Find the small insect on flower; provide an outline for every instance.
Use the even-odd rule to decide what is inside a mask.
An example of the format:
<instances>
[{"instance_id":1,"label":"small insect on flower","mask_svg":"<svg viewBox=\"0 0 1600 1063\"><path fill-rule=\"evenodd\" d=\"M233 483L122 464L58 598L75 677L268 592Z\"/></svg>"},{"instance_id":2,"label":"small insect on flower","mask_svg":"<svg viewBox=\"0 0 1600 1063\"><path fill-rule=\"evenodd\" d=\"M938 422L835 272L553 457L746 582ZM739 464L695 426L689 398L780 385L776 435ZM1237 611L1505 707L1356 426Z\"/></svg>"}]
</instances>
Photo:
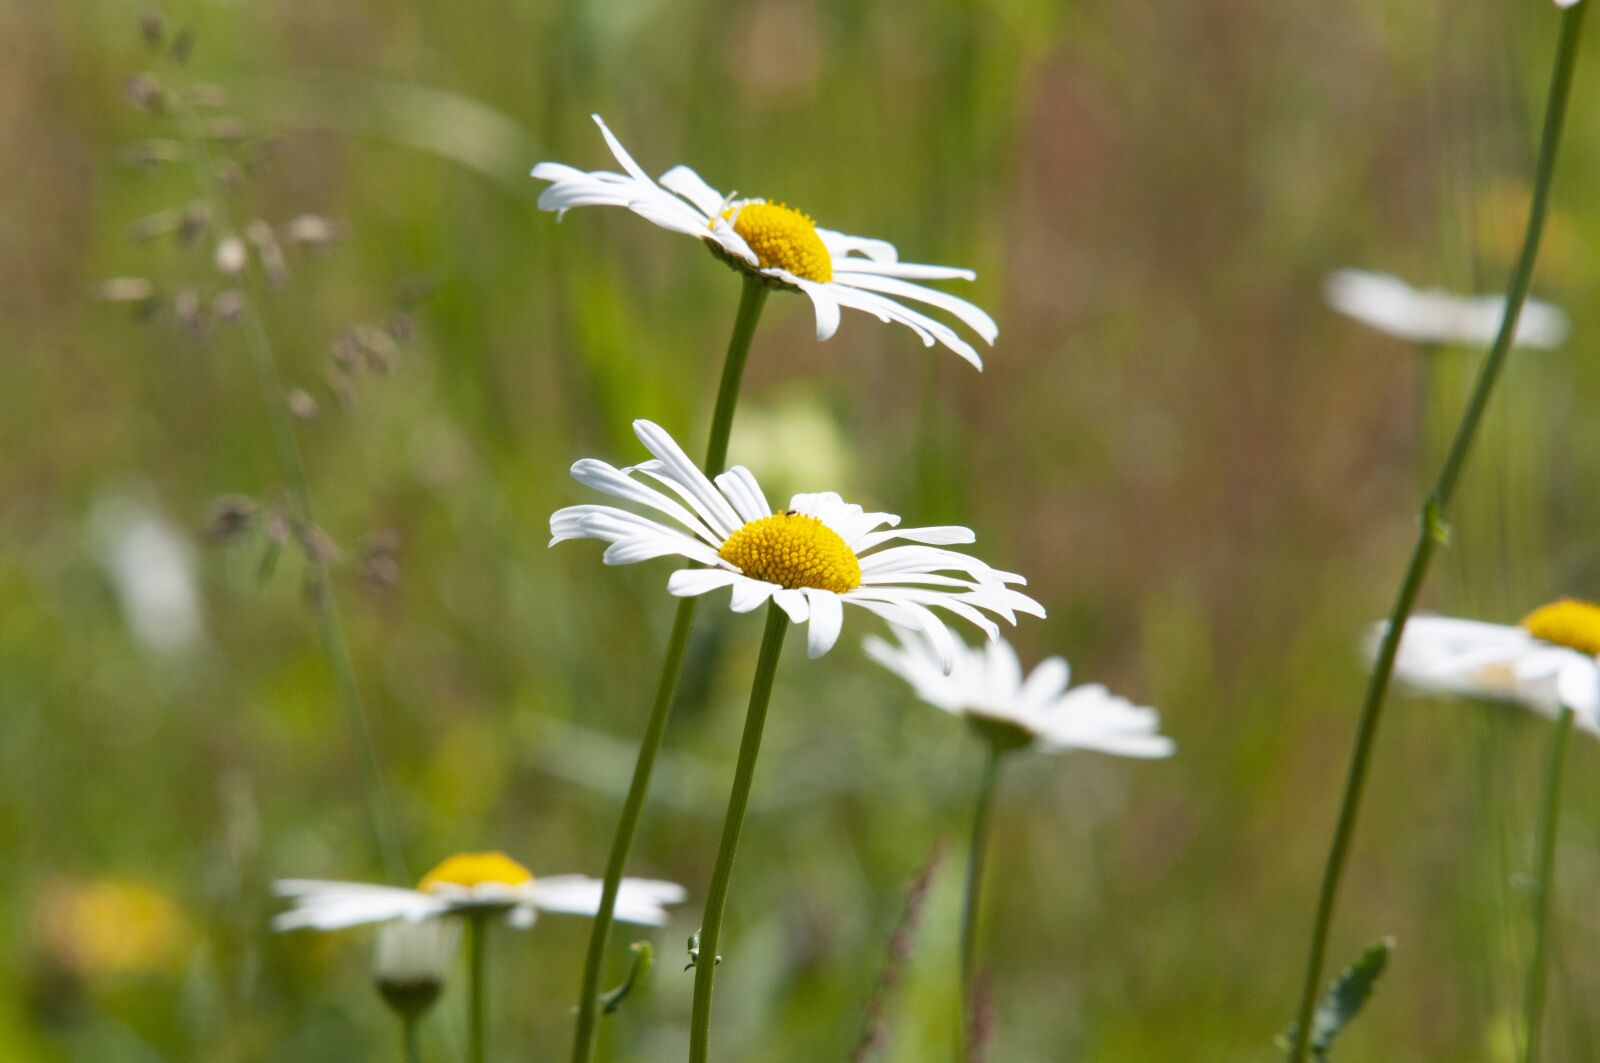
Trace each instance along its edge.
<instances>
[{"instance_id":1,"label":"small insect on flower","mask_svg":"<svg viewBox=\"0 0 1600 1063\"><path fill-rule=\"evenodd\" d=\"M786 509L774 513L754 476L740 465L709 480L663 428L640 419L633 429L654 460L623 470L596 459L580 459L570 471L580 483L667 517L668 522L605 504L564 507L551 516L552 545L569 539L592 538L608 542L605 564L629 564L666 556L681 557L702 566L674 571L668 582L669 594L687 598L730 587L733 612L748 612L772 600L797 624L808 623L808 652L813 659L829 652L841 632L844 604L856 605L887 621L925 633L948 671L958 646L935 608L962 618L994 638L1000 629L985 613L1016 623L1016 614L1045 615L1039 603L1011 587L1027 582L1019 575L994 569L981 560L944 547L974 542L972 530L954 526L898 529L898 515L869 512L831 492L795 494Z\"/></svg>"},{"instance_id":2,"label":"small insect on flower","mask_svg":"<svg viewBox=\"0 0 1600 1063\"><path fill-rule=\"evenodd\" d=\"M1600 605L1565 598L1536 609L1515 626L1436 616L1419 616L1409 619L1401 639L1395 666L1395 678L1416 690L1496 700L1519 705L1548 716L1556 716L1563 707L1573 709L1578 727L1600 736L1600 627ZM1370 632L1367 650L1371 659L1388 623L1380 622Z\"/></svg>"},{"instance_id":3,"label":"small insect on flower","mask_svg":"<svg viewBox=\"0 0 1600 1063\"><path fill-rule=\"evenodd\" d=\"M1502 296L1461 296L1436 288L1420 291L1393 275L1344 268L1329 274L1324 283L1324 296L1331 307L1346 316L1399 339L1422 344L1464 344L1487 347L1495 340L1506 307ZM1565 342L1570 328L1566 313L1551 304L1528 298L1520 313L1514 343L1522 347L1555 348Z\"/></svg>"},{"instance_id":4,"label":"small insect on flower","mask_svg":"<svg viewBox=\"0 0 1600 1063\"><path fill-rule=\"evenodd\" d=\"M585 172L561 163L543 162L534 167L531 175L550 184L541 194L537 205L560 216L573 207L600 205L624 207L660 227L699 239L731 267L778 287L803 292L814 305L818 340L828 340L838 328L841 306L864 311L883 321L907 325L928 348L938 342L981 370L979 353L950 326L904 304L904 299L928 305L951 314L992 346L999 330L991 317L972 303L913 281L976 279L969 269L900 262L895 246L883 240L852 236L818 226L811 217L787 205L758 198L738 198L718 192L687 166L674 166L656 182L639 166L597 114L594 118L624 174L604 171Z\"/></svg>"},{"instance_id":5,"label":"small insect on flower","mask_svg":"<svg viewBox=\"0 0 1600 1063\"><path fill-rule=\"evenodd\" d=\"M403 920L412 922L477 913L503 914L511 927L532 927L540 911L591 916L599 907L602 882L578 874L537 878L522 865L499 851L452 854L424 876L415 889L351 882L293 879L276 882L276 893L293 901L293 907L273 918L273 928L282 931L304 928L330 930L365 924ZM663 881L627 878L622 880L615 913L618 920L645 925L663 925L668 919L665 906L682 902L687 894L680 885Z\"/></svg>"},{"instance_id":6,"label":"small insect on flower","mask_svg":"<svg viewBox=\"0 0 1600 1063\"><path fill-rule=\"evenodd\" d=\"M927 639L899 629L897 646L875 636L864 640L864 650L873 659L909 683L923 702L966 720L987 740L1000 749L1031 748L1049 753L1083 749L1136 758L1159 758L1171 755L1176 748L1173 740L1158 733L1159 715L1154 709L1138 706L1095 683L1068 689L1070 669L1061 657L1047 658L1025 677L1014 648L1001 637L980 648L958 645L954 667L946 674Z\"/></svg>"}]
</instances>

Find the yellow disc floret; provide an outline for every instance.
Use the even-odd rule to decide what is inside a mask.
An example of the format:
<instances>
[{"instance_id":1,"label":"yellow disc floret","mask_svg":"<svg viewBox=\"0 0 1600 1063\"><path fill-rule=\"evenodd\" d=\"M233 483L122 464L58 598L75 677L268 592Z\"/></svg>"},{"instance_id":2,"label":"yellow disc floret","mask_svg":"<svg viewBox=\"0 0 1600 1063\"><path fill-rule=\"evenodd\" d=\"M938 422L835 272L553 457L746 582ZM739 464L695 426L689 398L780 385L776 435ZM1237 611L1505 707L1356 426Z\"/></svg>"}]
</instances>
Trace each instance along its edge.
<instances>
[{"instance_id":1,"label":"yellow disc floret","mask_svg":"<svg viewBox=\"0 0 1600 1063\"><path fill-rule=\"evenodd\" d=\"M1574 599L1563 599L1536 609L1521 621L1521 626L1537 638L1590 655L1600 655L1600 605Z\"/></svg>"},{"instance_id":2,"label":"yellow disc floret","mask_svg":"<svg viewBox=\"0 0 1600 1063\"><path fill-rule=\"evenodd\" d=\"M803 213L776 203L753 201L729 208L723 215L756 255L761 267L767 269L781 269L803 279L823 283L831 282L833 275L831 256L817 233L813 220Z\"/></svg>"},{"instance_id":3,"label":"yellow disc floret","mask_svg":"<svg viewBox=\"0 0 1600 1063\"><path fill-rule=\"evenodd\" d=\"M819 519L799 513L782 513L748 523L730 535L718 551L719 556L751 578L777 584L788 589L811 588L843 593L860 586L861 572L858 559L838 534Z\"/></svg>"},{"instance_id":4,"label":"yellow disc floret","mask_svg":"<svg viewBox=\"0 0 1600 1063\"><path fill-rule=\"evenodd\" d=\"M448 885L469 888L488 883L515 886L530 882L534 877L525 867L502 852L461 853L449 856L424 876L417 887L420 892L434 892L441 886Z\"/></svg>"}]
</instances>

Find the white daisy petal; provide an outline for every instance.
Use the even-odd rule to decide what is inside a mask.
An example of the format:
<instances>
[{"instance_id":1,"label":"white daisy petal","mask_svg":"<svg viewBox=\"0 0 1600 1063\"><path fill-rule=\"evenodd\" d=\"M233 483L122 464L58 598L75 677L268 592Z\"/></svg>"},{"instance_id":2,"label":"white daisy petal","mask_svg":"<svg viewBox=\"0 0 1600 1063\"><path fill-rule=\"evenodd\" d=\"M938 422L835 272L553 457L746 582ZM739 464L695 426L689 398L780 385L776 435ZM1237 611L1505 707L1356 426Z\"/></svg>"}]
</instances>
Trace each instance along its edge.
<instances>
[{"instance_id":1,"label":"white daisy petal","mask_svg":"<svg viewBox=\"0 0 1600 1063\"><path fill-rule=\"evenodd\" d=\"M683 496L725 536L743 523L716 487L664 429L650 421L641 419L634 422L635 434L644 445L665 467L668 481L682 492Z\"/></svg>"},{"instance_id":2,"label":"white daisy petal","mask_svg":"<svg viewBox=\"0 0 1600 1063\"><path fill-rule=\"evenodd\" d=\"M843 619L842 603L839 596L828 590L811 590L807 592L810 607L807 648L808 656L813 659L823 656L834 646L841 632Z\"/></svg>"},{"instance_id":3,"label":"white daisy petal","mask_svg":"<svg viewBox=\"0 0 1600 1063\"><path fill-rule=\"evenodd\" d=\"M331 930L360 924L400 920L419 921L473 912L501 914L513 927L528 927L534 924L538 909L590 916L598 911L602 886L600 880L574 875L537 878L502 852L455 854L430 871L416 890L362 883L293 879L277 882L275 892L291 901L293 907L273 918L276 930L304 928ZM658 926L666 921L665 906L685 900L685 891L675 883L640 879L622 879L615 915L616 919Z\"/></svg>"},{"instance_id":4,"label":"white daisy petal","mask_svg":"<svg viewBox=\"0 0 1600 1063\"><path fill-rule=\"evenodd\" d=\"M681 597L694 597L731 585L743 579L738 573L718 568L707 568L703 569L687 569L676 571L669 578L668 589L671 594Z\"/></svg>"},{"instance_id":5,"label":"white daisy petal","mask_svg":"<svg viewBox=\"0 0 1600 1063\"><path fill-rule=\"evenodd\" d=\"M771 515L771 509L758 483L750 472L742 466L735 466L717 477L714 482L733 506L742 520L748 523Z\"/></svg>"},{"instance_id":6,"label":"white daisy petal","mask_svg":"<svg viewBox=\"0 0 1600 1063\"><path fill-rule=\"evenodd\" d=\"M740 613L752 611L768 601L776 591L781 589L777 585L748 578L741 578L732 584L732 591L730 607L733 612Z\"/></svg>"},{"instance_id":7,"label":"white daisy petal","mask_svg":"<svg viewBox=\"0 0 1600 1063\"><path fill-rule=\"evenodd\" d=\"M972 303L949 294L888 276L858 275L850 278L851 286L923 302L951 313L992 345L998 334L998 326L988 314Z\"/></svg>"},{"instance_id":8,"label":"white daisy petal","mask_svg":"<svg viewBox=\"0 0 1600 1063\"><path fill-rule=\"evenodd\" d=\"M864 645L868 655L910 683L921 699L943 710L968 717L981 724L980 731L998 742L1011 742L1011 734L1046 753L1082 749L1129 757L1147 758L1169 756L1176 748L1170 739L1159 734L1159 716L1154 710L1137 706L1095 684L1065 691L1066 664L1058 658L1050 658L1024 680L1014 650L1002 638L978 649L956 643L953 666L947 674L942 673L937 651L923 636L898 629L899 647L871 638Z\"/></svg>"},{"instance_id":9,"label":"white daisy petal","mask_svg":"<svg viewBox=\"0 0 1600 1063\"><path fill-rule=\"evenodd\" d=\"M945 665L954 659L956 643L938 610L974 626L991 638L998 637L997 618L1014 624L1019 611L1042 615L1042 606L1006 585L1022 578L994 569L976 557L937 544L970 542L971 530L954 526L913 528L897 533L898 515L866 510L831 491L794 494L788 510L774 515L756 478L739 466L711 481L705 478L663 429L641 420L635 430L655 459L620 471L603 462L581 462L573 467L586 484L652 511L651 516L604 505L566 507L551 516L552 542L591 537L609 543L603 559L609 564L629 564L666 556L681 556L706 567L680 569L671 575L666 589L676 597L693 597L727 586L731 611L749 612L772 600L796 624L810 623L807 652L821 656L836 642L842 628L843 606L853 604L892 623L923 631ZM688 510L635 479L642 476L664 485L687 504ZM660 515L697 532L699 538L655 518ZM900 545L877 548L894 537Z\"/></svg>"},{"instance_id":10,"label":"white daisy petal","mask_svg":"<svg viewBox=\"0 0 1600 1063\"><path fill-rule=\"evenodd\" d=\"M816 321L816 333L818 341L826 341L836 333L840 323L840 305L830 286L786 275L813 303Z\"/></svg>"},{"instance_id":11,"label":"white daisy petal","mask_svg":"<svg viewBox=\"0 0 1600 1063\"><path fill-rule=\"evenodd\" d=\"M904 304L903 299L938 308L951 314L992 346L998 332L992 317L969 301L922 285L922 281L973 280L976 274L966 268L900 262L896 248L889 241L847 234L815 225L807 215L761 198L729 200L687 166L677 164L654 181L598 115L593 116L610 151L625 172L584 171L562 163L541 162L532 169L533 177L550 183L539 195L539 207L559 216L580 205L622 207L657 226L707 243L735 268L805 294L813 304L818 339L825 342L838 331L843 306L907 327L928 347L941 344L981 369L982 362L975 349L950 327Z\"/></svg>"},{"instance_id":12,"label":"white daisy petal","mask_svg":"<svg viewBox=\"0 0 1600 1063\"><path fill-rule=\"evenodd\" d=\"M1552 718L1564 704L1576 711L1581 728L1600 735L1600 664L1590 652L1600 637L1600 606L1566 600L1536 610L1519 626L1424 615L1410 618L1400 639L1393 672L1397 682L1424 693L1466 696L1513 703ZM1370 629L1365 648L1369 661L1374 659L1388 624L1379 622Z\"/></svg>"},{"instance_id":13,"label":"white daisy petal","mask_svg":"<svg viewBox=\"0 0 1600 1063\"><path fill-rule=\"evenodd\" d=\"M661 186L689 201L708 218L719 215L723 208L725 196L710 186L691 168L681 164L673 167L662 175L659 182Z\"/></svg>"}]
</instances>

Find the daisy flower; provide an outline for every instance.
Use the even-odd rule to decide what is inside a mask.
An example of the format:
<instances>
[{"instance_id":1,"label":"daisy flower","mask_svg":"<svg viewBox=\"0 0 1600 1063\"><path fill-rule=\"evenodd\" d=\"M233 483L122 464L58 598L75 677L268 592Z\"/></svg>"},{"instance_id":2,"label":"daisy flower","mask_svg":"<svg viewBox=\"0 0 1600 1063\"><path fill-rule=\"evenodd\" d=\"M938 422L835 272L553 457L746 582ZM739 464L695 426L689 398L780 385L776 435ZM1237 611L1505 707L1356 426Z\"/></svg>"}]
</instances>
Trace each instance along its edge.
<instances>
[{"instance_id":1,"label":"daisy flower","mask_svg":"<svg viewBox=\"0 0 1600 1063\"><path fill-rule=\"evenodd\" d=\"M674 596L691 597L729 588L734 612L749 612L772 600L795 624L808 623L808 654L815 659L832 649L841 631L844 605L855 605L889 622L924 632L947 669L954 662L957 644L935 609L954 614L996 638L999 628L986 612L1015 623L1017 612L1045 616L1037 602L1009 586L1026 580L946 547L975 541L970 529L949 526L898 529L899 516L867 511L831 492L795 494L784 510L774 513L753 474L739 465L709 480L664 429L646 420L637 420L633 430L653 459L623 470L596 459L579 460L570 471L580 483L654 513L650 516L609 505L579 505L561 509L551 516L552 545L569 539L594 538L610 543L603 556L606 564L627 564L673 555L697 564L672 573L667 588Z\"/></svg>"},{"instance_id":2,"label":"daisy flower","mask_svg":"<svg viewBox=\"0 0 1600 1063\"><path fill-rule=\"evenodd\" d=\"M1344 268L1329 274L1324 283L1324 296L1332 308L1368 326L1407 341L1426 344L1465 344L1488 346L1494 341L1504 316L1505 300L1499 296L1460 296L1438 288L1419 290L1394 275ZM1556 348L1566 340L1570 328L1566 313L1554 306L1531 298L1526 300L1518 320L1514 344L1525 347Z\"/></svg>"},{"instance_id":3,"label":"daisy flower","mask_svg":"<svg viewBox=\"0 0 1600 1063\"><path fill-rule=\"evenodd\" d=\"M1094 683L1068 689L1070 669L1062 657L1049 657L1025 676L1014 648L1000 637L977 649L958 643L953 668L946 674L935 651L925 638L899 629L897 646L873 635L864 640L864 650L873 659L910 684L919 698L931 705L971 723L988 741L1005 750L1027 747L1050 753L1081 749L1137 758L1169 757L1176 749L1173 740L1158 733L1159 715L1154 709L1138 706Z\"/></svg>"},{"instance_id":4,"label":"daisy flower","mask_svg":"<svg viewBox=\"0 0 1600 1063\"><path fill-rule=\"evenodd\" d=\"M294 907L274 917L273 928L282 931L304 928L327 930L398 920L415 922L448 916L503 913L510 925L523 929L534 924L538 911L592 915L600 905L601 881L576 874L537 878L521 864L500 852L453 854L424 876L415 889L351 882L293 879L276 882L277 895L290 899ZM685 891L677 884L655 880L623 879L614 917L633 924L662 925L668 920L665 906L685 900Z\"/></svg>"},{"instance_id":5,"label":"daisy flower","mask_svg":"<svg viewBox=\"0 0 1600 1063\"><path fill-rule=\"evenodd\" d=\"M539 196L538 206L560 216L573 207L598 205L624 207L660 227L699 239L727 264L770 285L804 293L814 305L818 340L830 339L839 326L841 307L864 311L884 321L905 324L929 347L941 343L981 370L979 353L950 326L906 304L911 300L950 314L992 346L999 330L992 318L975 304L916 282L932 280L974 280L976 275L968 269L900 262L894 245L882 240L848 235L817 226L809 216L784 204L758 198L741 198L715 190L687 166L677 165L654 181L623 147L598 115L593 116L624 174L605 171L586 172L561 163L541 162L532 169L532 177L551 183Z\"/></svg>"},{"instance_id":6,"label":"daisy flower","mask_svg":"<svg viewBox=\"0 0 1600 1063\"><path fill-rule=\"evenodd\" d=\"M1537 608L1516 626L1436 616L1418 616L1409 620L1402 635L1395 664L1395 676L1406 685L1420 691L1484 698L1516 704L1554 718L1564 706L1573 710L1578 727L1600 736L1600 620L1600 605L1567 599ZM1369 642L1369 657L1387 626L1383 621L1374 627Z\"/></svg>"}]
</instances>

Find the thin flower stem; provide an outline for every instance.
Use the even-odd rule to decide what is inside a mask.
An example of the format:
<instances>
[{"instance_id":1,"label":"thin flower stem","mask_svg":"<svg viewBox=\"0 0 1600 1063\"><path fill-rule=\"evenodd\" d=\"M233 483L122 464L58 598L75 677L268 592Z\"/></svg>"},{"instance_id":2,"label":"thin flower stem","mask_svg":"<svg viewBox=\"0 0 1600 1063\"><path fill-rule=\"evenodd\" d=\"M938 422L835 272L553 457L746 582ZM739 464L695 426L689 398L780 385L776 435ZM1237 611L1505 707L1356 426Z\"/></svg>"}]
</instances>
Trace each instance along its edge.
<instances>
[{"instance_id":1,"label":"thin flower stem","mask_svg":"<svg viewBox=\"0 0 1600 1063\"><path fill-rule=\"evenodd\" d=\"M971 1036L976 1027L976 1003L976 943L981 911L981 893L994 794L1004 754L998 745L990 743L975 801L962 915L960 953L960 1001L956 1060L965 1062L972 1052Z\"/></svg>"},{"instance_id":2,"label":"thin flower stem","mask_svg":"<svg viewBox=\"0 0 1600 1063\"><path fill-rule=\"evenodd\" d=\"M1535 1063L1539 1059L1542 1021L1546 987L1547 945L1557 836L1561 806L1562 777L1567 746L1576 716L1571 708L1563 707L1556 723L1548 755L1544 797L1538 829L1538 865L1534 899L1534 946L1529 968L1524 1021L1525 1042L1524 1063Z\"/></svg>"},{"instance_id":3,"label":"thin flower stem","mask_svg":"<svg viewBox=\"0 0 1600 1063\"><path fill-rule=\"evenodd\" d=\"M408 1014L402 1019L403 1031L404 1059L406 1063L421 1063L421 1052L419 1031L420 1027L419 1016L415 1014Z\"/></svg>"},{"instance_id":4,"label":"thin flower stem","mask_svg":"<svg viewBox=\"0 0 1600 1063\"><path fill-rule=\"evenodd\" d=\"M306 590L350 739L356 751L359 781L385 872L393 882L407 879L403 853L384 792L382 775L338 608L328 586L328 571L324 560L310 549L302 551L307 572ZM259 291L253 272L246 269L239 279L245 290L239 321L264 403L275 452L297 534L308 534L313 525L311 497L300 449L286 402L281 373L258 305ZM216 180L214 164L195 114L181 86L171 94L188 157L192 160L202 194L222 233L237 238L226 198Z\"/></svg>"},{"instance_id":5,"label":"thin flower stem","mask_svg":"<svg viewBox=\"0 0 1600 1063\"><path fill-rule=\"evenodd\" d=\"M679 601L651 711L636 760L634 771L612 842L605 871L601 901L592 924L583 975L572 1056L573 1063L587 1063L592 1056L599 1019L598 1002L600 982L617 895L648 792L654 766L663 739L699 599L691 597ZM761 282L746 277L717 393L704 470L713 476L724 468L744 368L768 290Z\"/></svg>"},{"instance_id":6,"label":"thin flower stem","mask_svg":"<svg viewBox=\"0 0 1600 1063\"><path fill-rule=\"evenodd\" d=\"M1437 482L1422 510L1418 539L1389 618L1366 691L1338 818L1325 866L1297 1012L1297 1028L1288 1063L1305 1063L1312 1023L1340 881L1349 854L1374 744L1402 633L1426 576L1435 548L1445 532L1444 517L1514 338L1518 320L1529 290L1548 208L1549 192L1566 113L1586 4L1580 3L1564 11L1548 99L1523 246L1508 286L1505 310L1498 333L1480 371Z\"/></svg>"},{"instance_id":7,"label":"thin flower stem","mask_svg":"<svg viewBox=\"0 0 1600 1063\"><path fill-rule=\"evenodd\" d=\"M485 911L472 911L467 915L469 964L469 1042L468 1057L469 1063L484 1063L487 1021L487 987L486 983L488 928L489 913Z\"/></svg>"},{"instance_id":8,"label":"thin flower stem","mask_svg":"<svg viewBox=\"0 0 1600 1063\"><path fill-rule=\"evenodd\" d=\"M720 932L736 851L753 781L773 682L789 620L787 614L774 602L768 605L767 619L758 658L737 765L701 927L696 960L689 1056L691 1063L707 1062L713 981L718 960Z\"/></svg>"}]
</instances>

